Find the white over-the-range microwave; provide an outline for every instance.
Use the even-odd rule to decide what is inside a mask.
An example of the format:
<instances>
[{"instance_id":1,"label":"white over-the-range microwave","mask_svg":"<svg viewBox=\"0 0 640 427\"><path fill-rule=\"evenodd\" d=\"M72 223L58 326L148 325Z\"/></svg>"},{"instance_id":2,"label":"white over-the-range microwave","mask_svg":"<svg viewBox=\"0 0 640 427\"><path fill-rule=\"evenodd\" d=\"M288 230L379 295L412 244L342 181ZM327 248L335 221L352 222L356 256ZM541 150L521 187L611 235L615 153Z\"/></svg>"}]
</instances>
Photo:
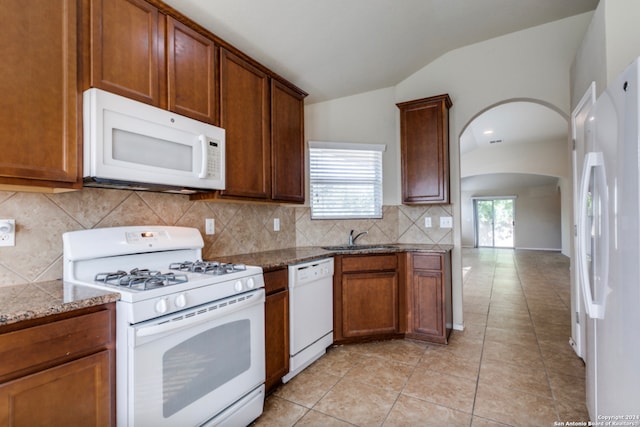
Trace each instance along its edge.
<instances>
[{"instance_id":1,"label":"white over-the-range microwave","mask_svg":"<svg viewBox=\"0 0 640 427\"><path fill-rule=\"evenodd\" d=\"M84 185L88 186L137 190L148 190L188 194L206 190L225 189L225 133L224 129L92 87L84 93L83 135L84 139L83 149Z\"/></svg>"}]
</instances>

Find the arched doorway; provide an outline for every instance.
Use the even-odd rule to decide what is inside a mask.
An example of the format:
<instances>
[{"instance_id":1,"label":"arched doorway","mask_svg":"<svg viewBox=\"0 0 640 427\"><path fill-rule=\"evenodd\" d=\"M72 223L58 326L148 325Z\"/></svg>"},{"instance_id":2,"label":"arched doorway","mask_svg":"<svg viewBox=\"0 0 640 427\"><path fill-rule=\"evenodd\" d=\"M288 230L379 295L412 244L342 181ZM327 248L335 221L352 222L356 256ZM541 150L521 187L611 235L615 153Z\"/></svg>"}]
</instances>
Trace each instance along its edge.
<instances>
[{"instance_id":1,"label":"arched doorway","mask_svg":"<svg viewBox=\"0 0 640 427\"><path fill-rule=\"evenodd\" d=\"M528 249L563 250L563 228L568 226L563 218L570 216L562 210L569 209L570 204L563 200L563 189L568 183L570 172L569 150L567 145L568 135L568 118L555 107L541 101L530 99L511 99L489 106L471 119L460 135L461 234L463 247L488 246L478 241L478 229L477 200L499 200L510 199L514 201L513 222L513 243L510 247Z\"/></svg>"}]
</instances>

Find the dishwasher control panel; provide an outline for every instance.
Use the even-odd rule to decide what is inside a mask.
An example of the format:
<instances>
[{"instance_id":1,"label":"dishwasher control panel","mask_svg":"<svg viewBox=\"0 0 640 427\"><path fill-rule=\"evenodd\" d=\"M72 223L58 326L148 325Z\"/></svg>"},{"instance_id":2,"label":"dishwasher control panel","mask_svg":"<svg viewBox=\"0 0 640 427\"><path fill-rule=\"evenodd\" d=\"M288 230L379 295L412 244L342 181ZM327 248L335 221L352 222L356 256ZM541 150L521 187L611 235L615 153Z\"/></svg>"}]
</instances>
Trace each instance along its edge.
<instances>
[{"instance_id":1,"label":"dishwasher control panel","mask_svg":"<svg viewBox=\"0 0 640 427\"><path fill-rule=\"evenodd\" d=\"M306 283L328 277L332 277L334 272L334 267L333 258L325 258L327 259L316 260L304 263L289 266L289 271L290 281L294 280L296 284Z\"/></svg>"}]
</instances>

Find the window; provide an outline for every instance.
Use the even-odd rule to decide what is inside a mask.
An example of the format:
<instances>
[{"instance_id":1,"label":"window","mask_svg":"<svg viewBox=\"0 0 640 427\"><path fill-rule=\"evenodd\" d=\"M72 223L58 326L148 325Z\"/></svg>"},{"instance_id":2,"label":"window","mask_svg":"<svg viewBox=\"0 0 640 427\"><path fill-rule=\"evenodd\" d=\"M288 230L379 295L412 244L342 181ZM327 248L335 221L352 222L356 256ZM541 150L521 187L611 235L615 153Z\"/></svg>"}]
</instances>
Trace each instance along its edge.
<instances>
[{"instance_id":1,"label":"window","mask_svg":"<svg viewBox=\"0 0 640 427\"><path fill-rule=\"evenodd\" d=\"M382 152L386 149L385 145L371 144L358 144L309 141L310 165L311 219L341 219L382 218Z\"/></svg>"}]
</instances>

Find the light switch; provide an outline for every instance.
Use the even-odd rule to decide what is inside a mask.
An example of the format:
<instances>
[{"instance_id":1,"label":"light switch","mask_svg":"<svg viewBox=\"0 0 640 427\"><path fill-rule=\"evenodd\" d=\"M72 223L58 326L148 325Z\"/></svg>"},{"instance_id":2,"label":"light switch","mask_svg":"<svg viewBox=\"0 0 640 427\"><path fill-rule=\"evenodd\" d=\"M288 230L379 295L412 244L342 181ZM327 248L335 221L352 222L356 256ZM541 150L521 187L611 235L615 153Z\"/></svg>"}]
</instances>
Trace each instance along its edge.
<instances>
[{"instance_id":1,"label":"light switch","mask_svg":"<svg viewBox=\"0 0 640 427\"><path fill-rule=\"evenodd\" d=\"M431 228L432 226L432 218L430 217L425 217L424 220L424 224L425 228Z\"/></svg>"},{"instance_id":2,"label":"light switch","mask_svg":"<svg viewBox=\"0 0 640 427\"><path fill-rule=\"evenodd\" d=\"M273 230L276 231L280 231L280 222L279 218L274 218L273 223Z\"/></svg>"}]
</instances>

